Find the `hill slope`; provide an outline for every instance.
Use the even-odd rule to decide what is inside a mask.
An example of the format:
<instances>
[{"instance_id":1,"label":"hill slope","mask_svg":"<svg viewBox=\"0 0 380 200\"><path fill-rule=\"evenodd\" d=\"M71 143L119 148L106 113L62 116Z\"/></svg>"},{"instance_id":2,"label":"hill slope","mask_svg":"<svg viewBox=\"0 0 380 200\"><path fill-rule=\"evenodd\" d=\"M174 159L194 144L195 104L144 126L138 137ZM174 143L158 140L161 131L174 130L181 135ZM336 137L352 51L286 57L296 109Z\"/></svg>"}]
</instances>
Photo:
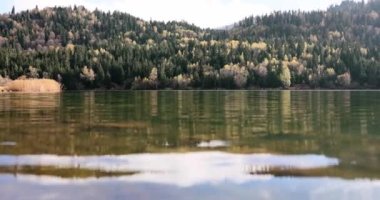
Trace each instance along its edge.
<instances>
[{"instance_id":1,"label":"hill slope","mask_svg":"<svg viewBox=\"0 0 380 200\"><path fill-rule=\"evenodd\" d=\"M330 7L327 11L304 12L297 11L275 12L269 15L246 18L227 30L202 29L184 22L167 22L145 21L130 15L118 12L107 13L96 10L91 12L82 7L66 8L60 7L30 10L17 13L4 14L0 16L0 75L15 78L21 76L53 78L61 81L67 89L103 88L136 89L152 89L169 87L176 88L206 88L287 87L302 85L331 88L342 87L380 87L380 55L379 51L380 39L380 1L376 0L365 3L347 1L338 6Z\"/></svg>"}]
</instances>

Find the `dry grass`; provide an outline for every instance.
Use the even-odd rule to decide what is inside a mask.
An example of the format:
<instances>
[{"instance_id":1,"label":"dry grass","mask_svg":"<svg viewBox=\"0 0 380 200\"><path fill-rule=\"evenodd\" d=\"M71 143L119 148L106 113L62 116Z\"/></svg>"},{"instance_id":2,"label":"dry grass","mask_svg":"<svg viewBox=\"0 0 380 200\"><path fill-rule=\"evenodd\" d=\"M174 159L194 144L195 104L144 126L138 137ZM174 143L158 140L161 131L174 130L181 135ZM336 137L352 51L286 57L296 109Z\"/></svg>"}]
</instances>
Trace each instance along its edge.
<instances>
[{"instance_id":1,"label":"dry grass","mask_svg":"<svg viewBox=\"0 0 380 200\"><path fill-rule=\"evenodd\" d=\"M8 83L2 89L12 92L36 93L56 93L61 92L61 85L57 81L50 79L27 79L23 80L15 80Z\"/></svg>"}]
</instances>

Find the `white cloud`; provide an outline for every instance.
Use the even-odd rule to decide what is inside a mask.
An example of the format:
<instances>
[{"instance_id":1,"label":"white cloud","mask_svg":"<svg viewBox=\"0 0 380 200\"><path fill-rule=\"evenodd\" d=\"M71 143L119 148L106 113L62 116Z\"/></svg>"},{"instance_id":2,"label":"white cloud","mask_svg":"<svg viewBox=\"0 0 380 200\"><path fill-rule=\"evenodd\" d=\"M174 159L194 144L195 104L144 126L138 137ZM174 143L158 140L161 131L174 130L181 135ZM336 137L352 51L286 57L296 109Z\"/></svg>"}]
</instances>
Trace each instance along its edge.
<instances>
[{"instance_id":1,"label":"white cloud","mask_svg":"<svg viewBox=\"0 0 380 200\"><path fill-rule=\"evenodd\" d=\"M48 6L57 6L82 5L92 10L96 8L105 11L112 10L117 10L129 13L135 16L148 20L152 19L161 21L178 20L184 20L202 27L219 27L229 25L242 19L247 16L264 14L276 10L303 9L301 10L324 9L333 4L339 4L341 0L256 0L168 0L109 0L107 1L99 0L13 0L14 4L17 10L33 9L37 4L41 8Z\"/></svg>"}]
</instances>

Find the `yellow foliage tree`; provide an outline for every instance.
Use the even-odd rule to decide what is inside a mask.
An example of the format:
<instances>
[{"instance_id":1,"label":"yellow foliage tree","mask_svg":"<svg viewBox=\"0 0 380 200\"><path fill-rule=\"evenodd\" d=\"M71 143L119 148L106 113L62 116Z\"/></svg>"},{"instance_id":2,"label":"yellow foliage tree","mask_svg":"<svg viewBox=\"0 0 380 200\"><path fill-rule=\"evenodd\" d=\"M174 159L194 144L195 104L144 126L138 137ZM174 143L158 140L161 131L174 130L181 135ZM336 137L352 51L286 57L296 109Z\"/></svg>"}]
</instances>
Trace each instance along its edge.
<instances>
[{"instance_id":1,"label":"yellow foliage tree","mask_svg":"<svg viewBox=\"0 0 380 200\"><path fill-rule=\"evenodd\" d=\"M280 79L283 86L283 87L287 88L291 86L291 74L289 69L287 65L285 64L283 64L281 68Z\"/></svg>"}]
</instances>

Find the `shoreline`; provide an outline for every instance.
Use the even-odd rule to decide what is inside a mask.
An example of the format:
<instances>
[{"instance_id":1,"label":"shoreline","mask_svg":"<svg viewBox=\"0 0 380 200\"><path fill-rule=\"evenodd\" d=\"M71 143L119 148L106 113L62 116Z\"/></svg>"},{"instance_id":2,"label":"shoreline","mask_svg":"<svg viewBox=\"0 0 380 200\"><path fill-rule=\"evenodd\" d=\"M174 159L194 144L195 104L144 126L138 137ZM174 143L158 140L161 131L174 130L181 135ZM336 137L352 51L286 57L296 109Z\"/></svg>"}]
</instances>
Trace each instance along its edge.
<instances>
[{"instance_id":1,"label":"shoreline","mask_svg":"<svg viewBox=\"0 0 380 200\"><path fill-rule=\"evenodd\" d=\"M143 90L123 89L94 89L74 90L62 90L63 94L65 92L86 92L90 91L99 92L123 92L144 91L191 91L208 92L229 91L296 91L338 91L375 91L373 92L379 91L380 93L380 88L376 89L364 89L366 88L360 89L328 89L324 88L312 89L273 89L269 88L257 89L225 89L221 88L211 89L177 89L166 88L162 89L147 89Z\"/></svg>"}]
</instances>

